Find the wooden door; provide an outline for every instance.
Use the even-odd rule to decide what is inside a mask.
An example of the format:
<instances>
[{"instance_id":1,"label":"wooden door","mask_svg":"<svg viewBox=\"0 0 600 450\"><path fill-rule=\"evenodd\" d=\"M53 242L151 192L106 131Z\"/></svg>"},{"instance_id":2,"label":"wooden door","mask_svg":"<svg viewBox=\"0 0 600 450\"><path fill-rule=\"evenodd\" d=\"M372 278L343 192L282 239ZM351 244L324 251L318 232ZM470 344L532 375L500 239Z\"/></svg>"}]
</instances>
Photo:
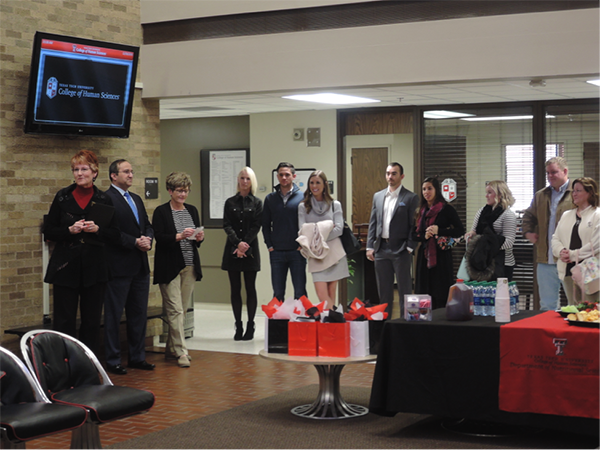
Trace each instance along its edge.
<instances>
[{"instance_id":1,"label":"wooden door","mask_svg":"<svg viewBox=\"0 0 600 450\"><path fill-rule=\"evenodd\" d=\"M376 148L353 148L351 161L352 167L352 216L351 220L352 224L368 224L371 212L373 195L378 191L384 189L387 185L385 176L385 172L388 162L388 147L378 147Z\"/></svg>"}]
</instances>

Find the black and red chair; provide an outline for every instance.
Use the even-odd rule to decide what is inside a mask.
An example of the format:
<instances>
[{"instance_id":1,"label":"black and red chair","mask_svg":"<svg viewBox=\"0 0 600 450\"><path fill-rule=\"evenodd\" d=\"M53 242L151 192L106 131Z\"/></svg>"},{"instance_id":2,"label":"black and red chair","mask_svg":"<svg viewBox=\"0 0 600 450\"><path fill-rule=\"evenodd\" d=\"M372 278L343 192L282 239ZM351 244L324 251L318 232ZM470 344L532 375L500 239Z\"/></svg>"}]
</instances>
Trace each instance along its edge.
<instances>
[{"instance_id":1,"label":"black and red chair","mask_svg":"<svg viewBox=\"0 0 600 450\"><path fill-rule=\"evenodd\" d=\"M88 420L83 429L85 436L80 448L101 448L98 425L147 412L154 404L155 398L154 394L146 390L114 385L96 357L84 344L72 337L60 332L45 330L34 330L25 334L21 340L21 349L29 369L39 382L43 390L52 402L57 404L74 405L85 408L88 413Z\"/></svg>"},{"instance_id":2,"label":"black and red chair","mask_svg":"<svg viewBox=\"0 0 600 450\"><path fill-rule=\"evenodd\" d=\"M0 391L1 395L0 416L1 448L24 448L27 441L55 434L73 430L73 436L86 421L88 416L86 409L79 407L52 403L44 394L39 384L21 360L11 352L0 346ZM77 442L72 438L72 448L77 448Z\"/></svg>"}]
</instances>

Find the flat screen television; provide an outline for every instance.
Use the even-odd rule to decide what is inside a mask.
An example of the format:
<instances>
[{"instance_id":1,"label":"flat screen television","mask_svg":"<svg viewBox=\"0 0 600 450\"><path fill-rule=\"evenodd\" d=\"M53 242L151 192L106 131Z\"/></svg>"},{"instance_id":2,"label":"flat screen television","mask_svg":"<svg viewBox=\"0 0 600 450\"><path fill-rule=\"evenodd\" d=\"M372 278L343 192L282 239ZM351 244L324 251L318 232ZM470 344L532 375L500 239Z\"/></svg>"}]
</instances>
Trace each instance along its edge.
<instances>
[{"instance_id":1,"label":"flat screen television","mask_svg":"<svg viewBox=\"0 0 600 450\"><path fill-rule=\"evenodd\" d=\"M138 59L139 55L139 47L40 32L36 32L34 40L24 129L25 133L91 136L103 136L125 138L129 136Z\"/></svg>"}]
</instances>

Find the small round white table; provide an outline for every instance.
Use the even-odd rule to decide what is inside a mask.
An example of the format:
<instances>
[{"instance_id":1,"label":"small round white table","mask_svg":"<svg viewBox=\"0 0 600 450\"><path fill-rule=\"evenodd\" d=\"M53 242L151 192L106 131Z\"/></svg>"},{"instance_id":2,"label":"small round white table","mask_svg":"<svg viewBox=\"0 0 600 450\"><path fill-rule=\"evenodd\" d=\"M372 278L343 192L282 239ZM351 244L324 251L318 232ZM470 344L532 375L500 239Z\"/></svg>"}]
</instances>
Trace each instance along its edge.
<instances>
[{"instance_id":1,"label":"small round white table","mask_svg":"<svg viewBox=\"0 0 600 450\"><path fill-rule=\"evenodd\" d=\"M349 364L370 362L376 360L377 355L370 355L362 357L349 357L345 358L292 356L279 353L271 353L261 350L258 354L264 358L276 361L314 365L319 375L319 392L316 400L311 404L302 405L292 408L291 412L300 417L315 419L340 419L358 417L368 414L368 408L360 405L346 403L340 392L340 375L344 366Z\"/></svg>"}]
</instances>

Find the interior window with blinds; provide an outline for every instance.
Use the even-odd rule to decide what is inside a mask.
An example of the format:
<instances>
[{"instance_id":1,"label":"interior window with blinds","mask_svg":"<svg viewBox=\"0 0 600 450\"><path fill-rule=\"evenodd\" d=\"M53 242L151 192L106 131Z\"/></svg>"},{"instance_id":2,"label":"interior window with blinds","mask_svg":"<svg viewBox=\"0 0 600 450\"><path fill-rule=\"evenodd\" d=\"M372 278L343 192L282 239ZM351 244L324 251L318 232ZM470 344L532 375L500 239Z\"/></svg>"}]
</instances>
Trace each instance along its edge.
<instances>
[{"instance_id":1,"label":"interior window with blinds","mask_svg":"<svg viewBox=\"0 0 600 450\"><path fill-rule=\"evenodd\" d=\"M598 101L590 104L547 106L546 111L546 143L563 143L563 156L567 159L569 170L569 179L573 180L583 176L590 177L599 182L599 173L600 169L599 152L600 118Z\"/></svg>"},{"instance_id":2,"label":"interior window with blinds","mask_svg":"<svg viewBox=\"0 0 600 450\"><path fill-rule=\"evenodd\" d=\"M533 165L534 157L532 144L526 145L505 145L506 175L506 182L516 201L512 208L517 213L521 212L527 208L530 204L535 190L533 172ZM547 144L545 160L549 159L556 156L564 156L564 145L560 144ZM546 186L549 184L546 178Z\"/></svg>"},{"instance_id":3,"label":"interior window with blinds","mask_svg":"<svg viewBox=\"0 0 600 450\"><path fill-rule=\"evenodd\" d=\"M424 111L425 143L423 158L424 175L442 174L441 182L448 177L453 178L457 183L457 200L453 204L457 204L464 208L465 226L470 229L473 218L478 210L485 205L485 185L492 180L507 180L508 172L519 180L529 178L532 188L524 195L520 195L517 200L529 204L533 194L533 155L531 148L533 140L532 129L533 109L529 106L505 106L500 105L488 108L461 108L445 110ZM509 145L514 149L514 157L507 158L506 150ZM507 161L515 161L508 170ZM519 151L529 146L529 151Z\"/></svg>"}]
</instances>

